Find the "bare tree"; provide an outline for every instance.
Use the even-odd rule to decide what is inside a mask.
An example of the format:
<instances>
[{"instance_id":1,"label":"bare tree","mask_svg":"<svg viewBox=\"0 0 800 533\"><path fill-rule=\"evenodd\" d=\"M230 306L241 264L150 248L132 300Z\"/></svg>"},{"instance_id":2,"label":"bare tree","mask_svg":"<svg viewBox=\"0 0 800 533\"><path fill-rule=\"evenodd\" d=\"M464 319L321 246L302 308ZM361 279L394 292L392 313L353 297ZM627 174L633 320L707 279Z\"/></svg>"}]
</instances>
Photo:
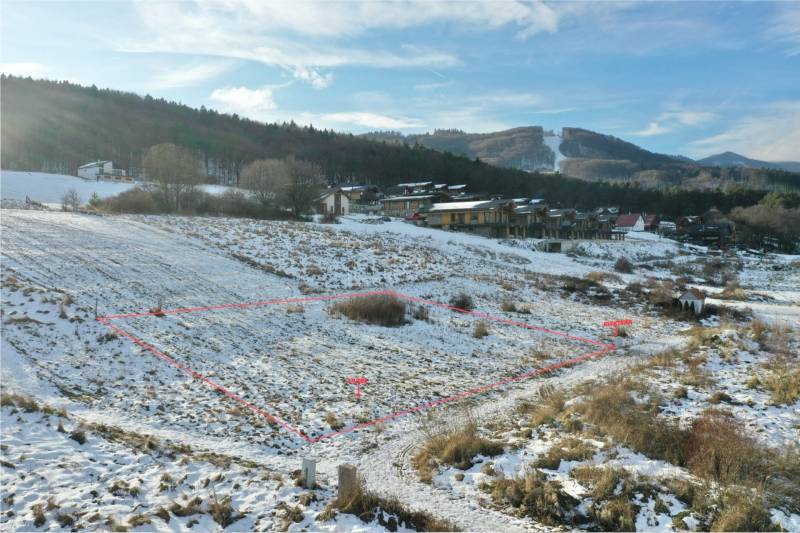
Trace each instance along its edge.
<instances>
[{"instance_id":1,"label":"bare tree","mask_svg":"<svg viewBox=\"0 0 800 533\"><path fill-rule=\"evenodd\" d=\"M295 217L299 217L308 211L314 199L319 193L323 185L323 178L321 168L310 162L295 159L293 155L285 160L288 170L288 179L283 189L283 204L291 209Z\"/></svg>"},{"instance_id":2,"label":"bare tree","mask_svg":"<svg viewBox=\"0 0 800 533\"><path fill-rule=\"evenodd\" d=\"M240 183L243 188L250 190L262 205L266 207L275 203L289 179L289 170L285 160L277 159L260 159L252 162L243 168L240 177Z\"/></svg>"},{"instance_id":3,"label":"bare tree","mask_svg":"<svg viewBox=\"0 0 800 533\"><path fill-rule=\"evenodd\" d=\"M202 181L198 162L188 149L169 143L163 143L149 148L143 159L143 165L146 177L155 188L161 200L167 208L177 210L182 208L186 198Z\"/></svg>"},{"instance_id":4,"label":"bare tree","mask_svg":"<svg viewBox=\"0 0 800 533\"><path fill-rule=\"evenodd\" d=\"M75 211L79 208L81 203L81 199L78 193L74 188L69 188L62 196L61 203L63 211Z\"/></svg>"}]
</instances>

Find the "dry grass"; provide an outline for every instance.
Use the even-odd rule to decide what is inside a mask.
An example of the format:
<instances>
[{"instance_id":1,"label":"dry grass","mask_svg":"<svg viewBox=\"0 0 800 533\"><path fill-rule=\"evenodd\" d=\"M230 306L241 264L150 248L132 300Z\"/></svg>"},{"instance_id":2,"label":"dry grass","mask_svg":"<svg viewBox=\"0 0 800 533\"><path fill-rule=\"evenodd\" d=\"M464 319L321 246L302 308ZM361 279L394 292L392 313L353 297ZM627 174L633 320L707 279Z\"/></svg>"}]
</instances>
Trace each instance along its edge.
<instances>
[{"instance_id":1,"label":"dry grass","mask_svg":"<svg viewBox=\"0 0 800 533\"><path fill-rule=\"evenodd\" d=\"M387 498L376 495L366 490L362 482L351 498L345 501L334 499L316 519L326 521L333 519L337 512L345 513L354 515L366 523L372 523L377 517L378 523L391 531L395 531L400 527L417 531L458 531L455 525L448 521L436 518L429 513L409 510L396 498ZM384 515L389 515L388 520Z\"/></svg>"},{"instance_id":2,"label":"dry grass","mask_svg":"<svg viewBox=\"0 0 800 533\"><path fill-rule=\"evenodd\" d=\"M496 456L503 452L503 444L479 436L477 432L477 423L469 422L462 427L433 435L428 438L420 452L413 457L412 462L423 481L430 482L438 463L452 466L464 470L473 466L473 459L479 455L490 457Z\"/></svg>"},{"instance_id":3,"label":"dry grass","mask_svg":"<svg viewBox=\"0 0 800 533\"><path fill-rule=\"evenodd\" d=\"M770 402L776 405L784 404L788 405L793 403L800 399L800 364L783 357L775 357L770 363L767 374L764 379L763 385L770 392Z\"/></svg>"},{"instance_id":4,"label":"dry grass","mask_svg":"<svg viewBox=\"0 0 800 533\"><path fill-rule=\"evenodd\" d=\"M449 302L450 306L455 308L458 310L470 311L474 309L474 302L472 298L469 294L465 293L460 293L452 297Z\"/></svg>"},{"instance_id":5,"label":"dry grass","mask_svg":"<svg viewBox=\"0 0 800 533\"><path fill-rule=\"evenodd\" d=\"M708 410L694 421L684 447L685 451L686 463L691 472L703 478L724 484L743 483L754 485L761 483L767 474L766 469L767 457L763 448L747 435L746 429L729 413L717 410Z\"/></svg>"},{"instance_id":6,"label":"dry grass","mask_svg":"<svg viewBox=\"0 0 800 533\"><path fill-rule=\"evenodd\" d=\"M633 272L633 264L628 259L624 257L619 257L616 261L614 265L614 271L621 273L628 273L628 274Z\"/></svg>"},{"instance_id":7,"label":"dry grass","mask_svg":"<svg viewBox=\"0 0 800 533\"><path fill-rule=\"evenodd\" d=\"M743 301L747 299L746 295L743 289L739 286L738 282L734 281L729 281L726 285L724 290L716 296L717 298L731 300Z\"/></svg>"},{"instance_id":8,"label":"dry grass","mask_svg":"<svg viewBox=\"0 0 800 533\"><path fill-rule=\"evenodd\" d=\"M537 468L544 468L554 470L558 469L562 461L581 461L591 459L595 452L595 448L578 438L574 437L569 437L561 440L552 445L544 455L539 457L534 464Z\"/></svg>"},{"instance_id":9,"label":"dry grass","mask_svg":"<svg viewBox=\"0 0 800 533\"><path fill-rule=\"evenodd\" d=\"M616 282L620 283L622 282L621 278L617 275L612 273L599 271L591 271L585 275L585 278L590 281L598 283L603 282Z\"/></svg>"},{"instance_id":10,"label":"dry grass","mask_svg":"<svg viewBox=\"0 0 800 533\"><path fill-rule=\"evenodd\" d=\"M401 326L407 323L406 316L406 302L390 295L372 295L351 298L337 302L331 306L329 312L335 316L344 316L352 320L389 327Z\"/></svg>"},{"instance_id":11,"label":"dry grass","mask_svg":"<svg viewBox=\"0 0 800 533\"><path fill-rule=\"evenodd\" d=\"M490 334L489 327L488 323L483 320L478 320L474 325L472 335L474 338L479 339L486 337Z\"/></svg>"},{"instance_id":12,"label":"dry grass","mask_svg":"<svg viewBox=\"0 0 800 533\"><path fill-rule=\"evenodd\" d=\"M574 510L579 501L565 492L558 481L548 480L546 474L531 468L524 476L513 478L498 478L487 484L483 489L489 492L495 504L501 507L511 507L517 516L526 516L548 525L554 526L569 523Z\"/></svg>"},{"instance_id":13,"label":"dry grass","mask_svg":"<svg viewBox=\"0 0 800 533\"><path fill-rule=\"evenodd\" d=\"M230 495L227 495L220 499L214 494L208 505L208 511L212 518L217 523L223 528L227 527L243 517L232 505Z\"/></svg>"},{"instance_id":14,"label":"dry grass","mask_svg":"<svg viewBox=\"0 0 800 533\"><path fill-rule=\"evenodd\" d=\"M740 489L729 489L721 496L719 509L711 524L710 531L773 531L780 530L771 520L771 516L763 496L752 491Z\"/></svg>"},{"instance_id":15,"label":"dry grass","mask_svg":"<svg viewBox=\"0 0 800 533\"><path fill-rule=\"evenodd\" d=\"M659 417L660 398L651 394L646 401L636 401L632 394L645 392L640 385L628 380L616 380L592 388L587 399L575 407L597 430L612 437L617 441L649 457L668 461L678 465L684 464L683 446L687 437L686 432L674 423Z\"/></svg>"},{"instance_id":16,"label":"dry grass","mask_svg":"<svg viewBox=\"0 0 800 533\"><path fill-rule=\"evenodd\" d=\"M332 430L337 431L344 427L344 423L338 419L334 413L329 412L324 417L325 421L330 427Z\"/></svg>"}]
</instances>

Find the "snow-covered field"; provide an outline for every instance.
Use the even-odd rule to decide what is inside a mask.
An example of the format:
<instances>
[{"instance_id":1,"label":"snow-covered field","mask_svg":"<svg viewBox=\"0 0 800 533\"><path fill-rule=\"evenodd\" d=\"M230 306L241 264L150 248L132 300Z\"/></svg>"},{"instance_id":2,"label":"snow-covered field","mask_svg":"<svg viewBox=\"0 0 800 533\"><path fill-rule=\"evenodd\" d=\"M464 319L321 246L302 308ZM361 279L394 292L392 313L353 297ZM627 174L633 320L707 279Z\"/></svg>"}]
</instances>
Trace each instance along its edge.
<instances>
[{"instance_id":1,"label":"snow-covered field","mask_svg":"<svg viewBox=\"0 0 800 533\"><path fill-rule=\"evenodd\" d=\"M15 200L23 203L28 198L32 201L44 204L60 204L63 196L68 190L73 189L77 192L81 202L86 203L94 193L103 198L116 195L136 186L136 183L123 183L104 181L91 181L69 175L47 173L1 170L0 175L0 197L4 200ZM202 185L203 190L212 194L218 194L224 191L227 187L214 185Z\"/></svg>"},{"instance_id":2,"label":"snow-covered field","mask_svg":"<svg viewBox=\"0 0 800 533\"><path fill-rule=\"evenodd\" d=\"M387 289L443 303L462 291L472 296L479 311L611 343L605 320L631 317L635 322L614 352L600 359L469 398L471 417L501 420L511 417L517 400L534 397L542 383L571 388L590 378L618 375L661 349L686 343L680 332L690 325L653 315L642 305L622 296L626 283L672 276L666 263L696 265L705 261L704 251L642 236L623 242L585 242L574 255L547 254L531 250L528 242L506 242L353 216L336 225L172 216L94 216L55 212L2 210L2 389L32 395L42 404L66 411L68 418L9 405L3 406L3 525L34 530L35 505L42 504L47 521L42 529L59 528L59 514L68 513L80 528L107 527L149 517L139 528L164 530L216 528L211 506L228 496L240 517L229 529L382 529L344 514L329 522L315 519L335 491L336 467L343 462L357 465L369 489L398 498L411 509L426 510L465 529L537 529L543 526L480 503L479 491L440 482L429 485L418 481L408 461L425 437L424 426L437 417L459 416L462 404L419 413L310 445L108 329L94 317L146 311L160 304L166 309ZM299 305L276 305L118 319L114 323L247 400L313 436L369 420L589 351L584 343L489 321L489 336L473 337L474 317L431 307L428 316L396 328L362 325L328 313L329 302L311 301ZM757 302L773 320L790 320L800 301L800 279L790 257L757 262L744 258L739 280L746 291L770 291L771 299ZM732 392L742 396L735 413L770 444L798 439L797 405L765 408L767 399L761 392ZM623 255L646 266L604 282L608 294L564 291L562 275L582 278L592 271L611 271L615 259ZM315 457L321 486L311 497L290 479L303 457ZM716 359L719 346L712 347L706 362L719 383L739 384L746 369ZM675 410L676 418L693 416L711 392L696 389ZM509 473L527 461L522 451L544 445L545 439L508 450ZM762 357L752 343L735 341L742 366ZM168 522L153 513L189 502L198 495L197 513L167 512ZM369 378L360 403L345 380L356 374ZM153 438L152 447L104 428ZM80 445L69 433L85 426L87 442ZM436 479L454 475L443 470Z\"/></svg>"}]
</instances>

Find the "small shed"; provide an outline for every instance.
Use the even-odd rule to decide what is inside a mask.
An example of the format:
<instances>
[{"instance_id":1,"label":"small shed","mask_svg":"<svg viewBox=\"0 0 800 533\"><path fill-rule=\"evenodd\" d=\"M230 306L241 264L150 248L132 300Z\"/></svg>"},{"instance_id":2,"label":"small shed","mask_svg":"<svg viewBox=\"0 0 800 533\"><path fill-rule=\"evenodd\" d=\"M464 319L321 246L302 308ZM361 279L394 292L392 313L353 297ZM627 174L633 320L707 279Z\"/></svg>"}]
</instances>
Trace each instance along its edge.
<instances>
[{"instance_id":1,"label":"small shed","mask_svg":"<svg viewBox=\"0 0 800 533\"><path fill-rule=\"evenodd\" d=\"M316 210L318 214L333 216L348 215L350 211L350 201L348 196L340 189L327 191L318 197L316 201Z\"/></svg>"},{"instance_id":2,"label":"small shed","mask_svg":"<svg viewBox=\"0 0 800 533\"><path fill-rule=\"evenodd\" d=\"M684 292L679 298L680 305L684 309L692 309L695 314L700 314L703 312L705 304L705 294L697 288L693 288Z\"/></svg>"}]
</instances>

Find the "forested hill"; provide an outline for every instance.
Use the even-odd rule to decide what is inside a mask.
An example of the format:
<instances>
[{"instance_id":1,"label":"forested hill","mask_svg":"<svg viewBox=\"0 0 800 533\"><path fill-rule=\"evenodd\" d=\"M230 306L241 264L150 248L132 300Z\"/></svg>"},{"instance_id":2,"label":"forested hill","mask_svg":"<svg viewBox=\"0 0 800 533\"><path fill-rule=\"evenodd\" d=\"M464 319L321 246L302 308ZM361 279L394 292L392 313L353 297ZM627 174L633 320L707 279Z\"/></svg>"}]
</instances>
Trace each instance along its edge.
<instances>
[{"instance_id":1,"label":"forested hill","mask_svg":"<svg viewBox=\"0 0 800 533\"><path fill-rule=\"evenodd\" d=\"M333 182L357 182L386 186L400 182L431 179L448 184L465 183L473 190L512 196L533 196L546 198L555 205L584 208L600 205L617 205L621 208L679 214L703 211L712 206L722 209L755 203L764 193L740 190L732 193L642 190L636 187L585 182L560 176L544 175L491 166L482 162L418 146L370 141L360 137L286 124L266 124L202 108L198 109L152 97L67 83L3 76L0 80L0 113L2 117L2 167L8 169L46 171L74 174L79 164L98 159L112 159L116 166L137 172L143 152L152 145L170 142L190 148L204 164L209 175L225 180L235 177L243 165L258 158L295 156L319 164Z\"/></svg>"}]
</instances>

